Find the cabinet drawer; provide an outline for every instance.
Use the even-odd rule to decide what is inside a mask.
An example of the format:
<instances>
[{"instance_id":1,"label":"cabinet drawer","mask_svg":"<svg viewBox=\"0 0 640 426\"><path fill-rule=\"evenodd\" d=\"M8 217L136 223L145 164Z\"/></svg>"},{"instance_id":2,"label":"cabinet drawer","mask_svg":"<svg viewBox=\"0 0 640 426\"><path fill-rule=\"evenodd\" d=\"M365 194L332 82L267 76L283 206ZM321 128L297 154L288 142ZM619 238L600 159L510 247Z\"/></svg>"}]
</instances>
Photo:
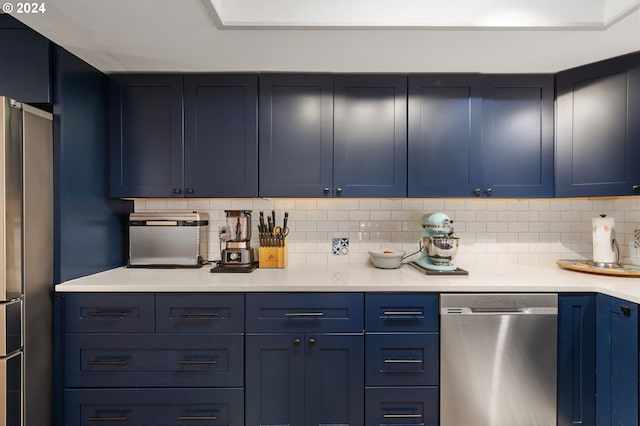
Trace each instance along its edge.
<instances>
[{"instance_id":1,"label":"cabinet drawer","mask_svg":"<svg viewBox=\"0 0 640 426\"><path fill-rule=\"evenodd\" d=\"M213 294L209 293L197 294L157 294L156 299L156 333L182 333L244 332L244 297L240 294Z\"/></svg>"},{"instance_id":2,"label":"cabinet drawer","mask_svg":"<svg viewBox=\"0 0 640 426\"><path fill-rule=\"evenodd\" d=\"M438 426L439 418L438 387L413 387L411 388L366 388L365 393L366 402L365 421L367 426L388 425L407 425Z\"/></svg>"},{"instance_id":3,"label":"cabinet drawer","mask_svg":"<svg viewBox=\"0 0 640 426\"><path fill-rule=\"evenodd\" d=\"M243 386L244 368L244 340L242 334L232 335L93 335L74 334L66 336L65 383L66 387L151 387L155 386L186 387L222 387Z\"/></svg>"},{"instance_id":4,"label":"cabinet drawer","mask_svg":"<svg viewBox=\"0 0 640 426\"><path fill-rule=\"evenodd\" d=\"M170 389L101 389L65 390L64 426L109 425L136 425L155 426L178 425L207 425L244 426L244 404L243 389Z\"/></svg>"},{"instance_id":5,"label":"cabinet drawer","mask_svg":"<svg viewBox=\"0 0 640 426\"><path fill-rule=\"evenodd\" d=\"M70 333L130 333L153 332L155 319L154 294L130 293L123 294L105 293L74 293L63 295L65 316L65 332Z\"/></svg>"},{"instance_id":6,"label":"cabinet drawer","mask_svg":"<svg viewBox=\"0 0 640 426\"><path fill-rule=\"evenodd\" d=\"M375 294L366 294L365 327L367 331L394 332L438 332L439 326L438 295L418 293L414 294L409 293L397 294L373 293Z\"/></svg>"},{"instance_id":7,"label":"cabinet drawer","mask_svg":"<svg viewBox=\"0 0 640 426\"><path fill-rule=\"evenodd\" d=\"M288 294L266 293L252 293L246 295L246 332L363 332L363 295L358 293L302 293Z\"/></svg>"},{"instance_id":8,"label":"cabinet drawer","mask_svg":"<svg viewBox=\"0 0 640 426\"><path fill-rule=\"evenodd\" d=\"M365 362L367 386L425 386L438 384L439 356L439 334L366 334L366 358Z\"/></svg>"}]
</instances>

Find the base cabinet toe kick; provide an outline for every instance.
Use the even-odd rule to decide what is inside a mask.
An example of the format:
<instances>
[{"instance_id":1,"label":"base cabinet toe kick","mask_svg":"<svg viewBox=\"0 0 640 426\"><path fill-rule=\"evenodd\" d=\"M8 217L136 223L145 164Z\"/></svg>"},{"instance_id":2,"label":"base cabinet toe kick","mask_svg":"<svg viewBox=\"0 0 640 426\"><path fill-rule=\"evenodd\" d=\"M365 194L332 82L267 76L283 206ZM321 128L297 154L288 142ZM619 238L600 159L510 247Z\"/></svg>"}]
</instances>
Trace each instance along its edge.
<instances>
[{"instance_id":1,"label":"base cabinet toe kick","mask_svg":"<svg viewBox=\"0 0 640 426\"><path fill-rule=\"evenodd\" d=\"M475 389L488 398L481 408L488 416L472 415L474 426L499 426L504 407L491 401L492 392L488 382L502 383L502 397L510 400L509 406L529 407L509 413L530 426L609 425L638 426L638 305L624 300L596 293L564 293L548 295L554 306L528 306L521 293L510 298L522 301L518 307L489 310L487 306L448 306L459 294L446 293L372 292L309 293L303 292L249 293L61 293L55 293L56 377L55 426L76 426L96 424L256 426L336 424L354 426L406 425L449 426L468 410L447 411L449 406L468 407L465 398ZM547 403L533 404L542 395Z\"/></svg>"}]
</instances>

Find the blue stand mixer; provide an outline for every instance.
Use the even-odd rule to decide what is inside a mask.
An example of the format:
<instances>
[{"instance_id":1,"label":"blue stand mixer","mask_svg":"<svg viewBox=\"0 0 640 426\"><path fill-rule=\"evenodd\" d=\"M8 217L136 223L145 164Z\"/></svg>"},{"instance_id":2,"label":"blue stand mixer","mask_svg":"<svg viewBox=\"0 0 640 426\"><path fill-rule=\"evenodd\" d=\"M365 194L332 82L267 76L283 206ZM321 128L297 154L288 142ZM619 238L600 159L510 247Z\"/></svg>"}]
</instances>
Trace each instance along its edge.
<instances>
[{"instance_id":1,"label":"blue stand mixer","mask_svg":"<svg viewBox=\"0 0 640 426\"><path fill-rule=\"evenodd\" d=\"M458 250L459 238L454 236L454 229L450 226L453 222L445 213L428 213L422 216L421 222L424 232L420 258L411 263L416 267L420 268L426 273L433 271L437 273L455 273L466 274L467 272L456 267L452 262Z\"/></svg>"}]
</instances>

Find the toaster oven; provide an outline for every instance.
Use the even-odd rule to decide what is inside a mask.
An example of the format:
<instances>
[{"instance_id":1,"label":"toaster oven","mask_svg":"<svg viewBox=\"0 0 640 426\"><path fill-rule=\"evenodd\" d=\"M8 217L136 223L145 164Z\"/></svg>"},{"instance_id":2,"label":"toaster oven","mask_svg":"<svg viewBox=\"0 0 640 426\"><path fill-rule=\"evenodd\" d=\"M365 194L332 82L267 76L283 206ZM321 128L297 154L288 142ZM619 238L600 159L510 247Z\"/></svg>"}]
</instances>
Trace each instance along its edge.
<instances>
[{"instance_id":1,"label":"toaster oven","mask_svg":"<svg viewBox=\"0 0 640 426\"><path fill-rule=\"evenodd\" d=\"M208 245L208 214L196 212L182 213L136 213L129 214L129 267L200 267L207 261Z\"/></svg>"}]
</instances>

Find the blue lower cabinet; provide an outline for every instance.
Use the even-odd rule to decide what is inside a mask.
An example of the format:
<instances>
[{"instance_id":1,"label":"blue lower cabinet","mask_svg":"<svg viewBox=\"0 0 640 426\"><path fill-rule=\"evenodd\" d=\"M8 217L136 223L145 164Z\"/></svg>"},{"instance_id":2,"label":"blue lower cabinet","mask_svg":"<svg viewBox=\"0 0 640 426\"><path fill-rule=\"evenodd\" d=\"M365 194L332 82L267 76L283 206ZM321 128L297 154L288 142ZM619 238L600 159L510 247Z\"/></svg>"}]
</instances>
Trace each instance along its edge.
<instances>
[{"instance_id":1,"label":"blue lower cabinet","mask_svg":"<svg viewBox=\"0 0 640 426\"><path fill-rule=\"evenodd\" d=\"M366 334L366 360L365 365L367 386L437 386L439 379L438 369L439 363L439 335L435 333L423 334Z\"/></svg>"},{"instance_id":2,"label":"blue lower cabinet","mask_svg":"<svg viewBox=\"0 0 640 426\"><path fill-rule=\"evenodd\" d=\"M579 425L595 425L596 393L596 344L595 340L596 318L596 294L561 294L558 298L559 305L558 320L558 383L557 387L558 419L558 426Z\"/></svg>"},{"instance_id":3,"label":"blue lower cabinet","mask_svg":"<svg viewBox=\"0 0 640 426\"><path fill-rule=\"evenodd\" d=\"M308 426L327 424L337 424L353 426L363 426L364 403L363 398L364 378L363 368L363 336L340 334L309 334L263 335L246 336L246 426L256 426L270 424Z\"/></svg>"},{"instance_id":4,"label":"blue lower cabinet","mask_svg":"<svg viewBox=\"0 0 640 426\"><path fill-rule=\"evenodd\" d=\"M67 387L210 387L242 387L244 382L243 346L244 340L242 334L229 335L93 335L78 334L66 336L66 357L65 382Z\"/></svg>"},{"instance_id":5,"label":"blue lower cabinet","mask_svg":"<svg viewBox=\"0 0 640 426\"><path fill-rule=\"evenodd\" d=\"M638 345L638 305L630 302L605 295L599 294L595 297L597 301L596 312L596 392L597 396L596 413L596 425L601 426L612 426L616 425L633 426L638 425L638 364L639 360Z\"/></svg>"},{"instance_id":6,"label":"blue lower cabinet","mask_svg":"<svg viewBox=\"0 0 640 426\"><path fill-rule=\"evenodd\" d=\"M365 390L366 398L366 405L365 422L366 426L401 425L439 426L439 387L399 387L395 388L385 387L369 387Z\"/></svg>"},{"instance_id":7,"label":"blue lower cabinet","mask_svg":"<svg viewBox=\"0 0 640 426\"><path fill-rule=\"evenodd\" d=\"M65 426L75 426L97 424L106 425L127 424L145 426L189 425L244 426L243 389L123 389L65 390Z\"/></svg>"}]
</instances>

